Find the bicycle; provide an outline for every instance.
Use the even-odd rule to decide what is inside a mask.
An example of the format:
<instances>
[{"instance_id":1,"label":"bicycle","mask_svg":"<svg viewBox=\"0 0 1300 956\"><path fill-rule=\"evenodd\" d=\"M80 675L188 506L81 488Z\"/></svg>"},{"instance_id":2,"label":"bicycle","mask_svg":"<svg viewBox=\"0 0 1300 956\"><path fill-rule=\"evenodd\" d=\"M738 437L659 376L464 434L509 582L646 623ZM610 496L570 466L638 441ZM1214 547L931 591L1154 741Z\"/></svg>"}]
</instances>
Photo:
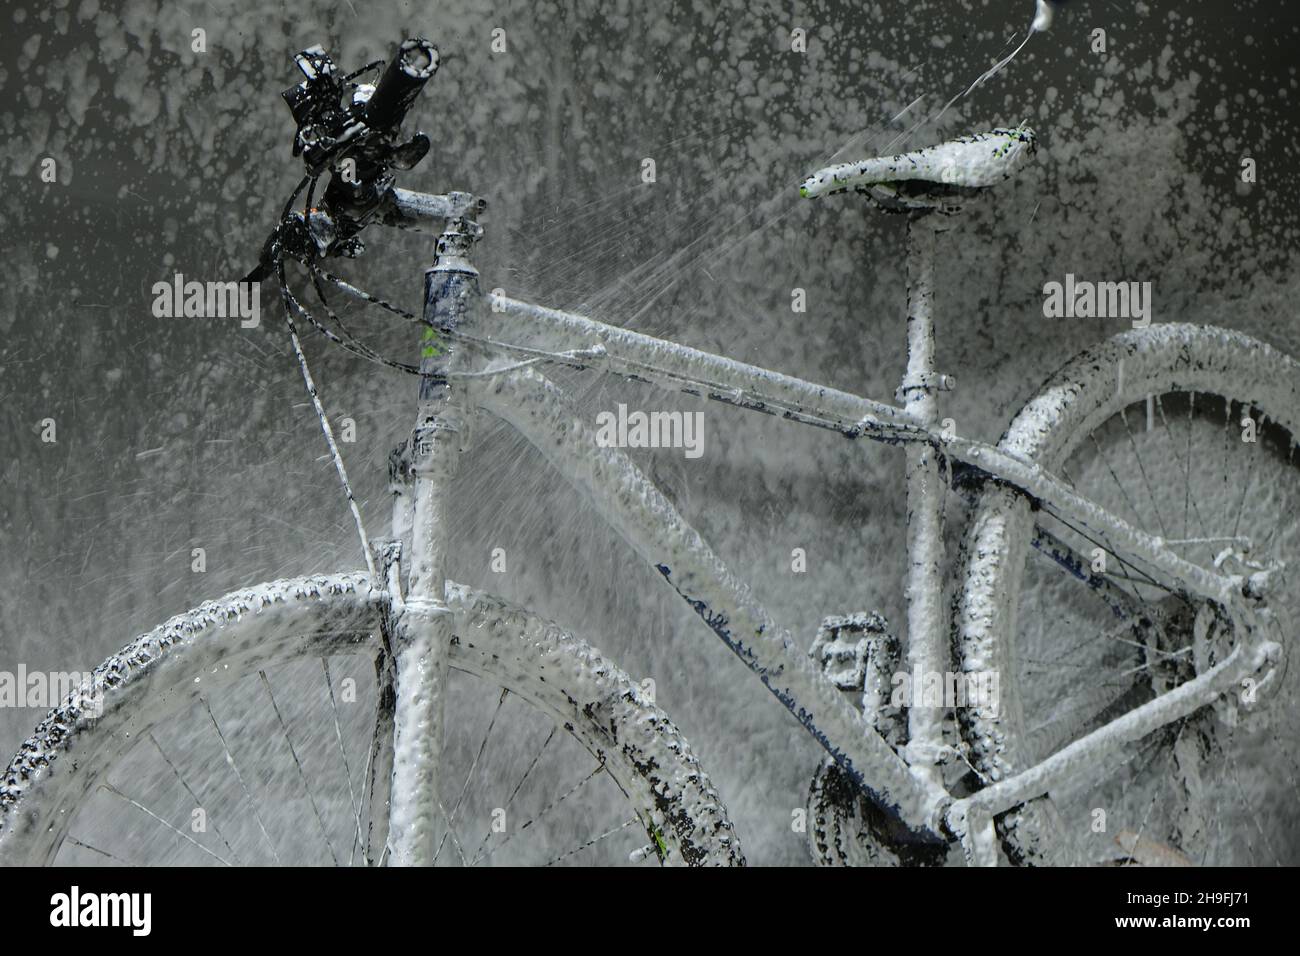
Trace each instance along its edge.
<instances>
[{"instance_id":1,"label":"bicycle","mask_svg":"<svg viewBox=\"0 0 1300 956\"><path fill-rule=\"evenodd\" d=\"M826 167L803 182L804 197L853 191L906 220L908 364L893 405L481 289L472 259L487 201L466 191L429 195L396 187L394 171L414 167L430 147L423 133L401 141L400 124L439 62L432 43L407 39L374 85L341 75L319 46L297 55L305 80L283 94L298 124L293 148L307 168L250 278L277 277L294 350L345 490L349 481L298 339L296 316L352 352L379 361L328 306L329 287L421 326L419 366L387 362L419 376L417 424L390 460L393 534L371 546L349 491L367 570L278 581L242 590L178 616L126 646L42 722L11 763L0 785L0 859L9 864L127 857L83 838L78 821L102 817L105 831L138 851L156 831L162 861L280 862L287 843L305 850L304 829L320 829L316 861L353 863L406 865L487 861L535 820L499 838L523 781L488 814L488 832L475 849L455 832L486 747L458 746L471 769L447 806L448 707L484 707L494 727L510 695L555 721L524 780L561 730L597 767L535 817L538 821L597 776L614 782L609 801L630 803L631 818L577 848L584 853L632 830L636 846L614 858L690 864L743 864L742 848L715 787L653 694L582 641L529 611L444 577L449 488L483 413L522 433L733 652L829 754L810 787L811 849L818 863L944 863L958 851L968 863L1132 862L1186 856L1193 844L1231 855L1252 834L1206 819L1206 776L1226 733L1272 733L1264 700L1284 698L1286 610L1271 603L1297 535L1282 523L1286 502L1265 507L1242 528L1246 485L1230 532L1201 514L1191 473L1228 436L1225 471L1238 420L1252 424L1251 474L1272 462L1270 493L1296 492L1293 436L1300 407L1300 365L1266 345L1226 329L1172 324L1128 331L1069 361L1017 415L997 446L962 437L939 416L938 395L956 383L937 371L933 309L937 237L950 217L1020 170L1036 152L1037 135L1023 124L900 155ZM539 366L603 372L905 450L908 577L907 641L870 614L831 618L805 654L622 449L606 446ZM1083 715L1051 709L1076 683L1026 680L1025 663L1053 633L1019 608L1035 574L1052 574L1045 588L1103 620L1078 664L1133 678L1120 691L1083 688ZM420 317L396 308L323 268L323 259L360 255L362 229L373 224L440 230ZM1152 807L1136 831L1086 845L1097 768L1143 757L1143 748L1170 755L1187 807L1160 810L1162 840L1144 836ZM314 681L318 659L330 706L304 719L324 727L346 771L347 794L313 787L308 768L324 759L293 736L266 672ZM976 707L892 703L888 688L902 668L919 675L1003 674L1000 702ZM331 661L358 659L375 674L361 793L356 792ZM951 488L974 502L961 559L963 581L947 619L943 583L945 499ZM261 785L278 799L260 802L231 745L236 727L276 769ZM1161 508L1147 466L1183 469L1183 534L1173 536L1178 496ZM182 829L220 788L252 810L200 828ZM291 293L284 268L291 259L307 270L334 333ZM1110 458L1129 445L1154 510L1138 509ZM1184 441L1185 454L1143 459L1127 416L1145 408L1144 442ZM130 796L109 778L115 771L177 798L162 812ZM219 721L211 695L244 687L267 700ZM506 320L523 321L552 345L526 348L496 334ZM1147 802L1137 773L1108 804L1116 813ZM201 732L218 753L206 766L187 763ZM489 681L495 693L455 692L456 674ZM198 729L173 731L173 722L198 713ZM313 204L318 177L332 174L319 206ZM1048 556L1038 572L1026 560L1031 549ZM176 732L171 754L157 739Z\"/></svg>"}]
</instances>

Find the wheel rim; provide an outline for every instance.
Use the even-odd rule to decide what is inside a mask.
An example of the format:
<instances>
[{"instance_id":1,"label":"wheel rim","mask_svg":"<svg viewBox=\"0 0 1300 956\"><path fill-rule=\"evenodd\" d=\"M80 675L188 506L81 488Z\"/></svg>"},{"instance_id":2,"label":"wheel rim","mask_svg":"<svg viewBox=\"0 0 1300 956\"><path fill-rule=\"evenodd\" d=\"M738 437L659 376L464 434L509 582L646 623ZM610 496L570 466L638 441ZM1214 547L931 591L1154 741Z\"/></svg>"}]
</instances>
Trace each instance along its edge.
<instances>
[{"instance_id":1,"label":"wheel rim","mask_svg":"<svg viewBox=\"0 0 1300 956\"><path fill-rule=\"evenodd\" d=\"M362 576L343 576L306 585L330 600L329 613L308 630L282 630L275 603L249 592L197 612L239 623L238 642L222 641L226 656L210 661L218 641L191 640L154 663L148 677L121 682L94 733L67 728L57 760L79 769L38 782L40 792L7 807L0 852L39 860L74 855L77 862L141 862L90 840L76 829L94 800L102 805L91 815L138 849L143 831L170 845L172 862L285 862L284 848L316 850L309 863L359 861L358 788L369 758L365 751L341 757L350 771L333 786L319 786L322 752L336 746L336 757L348 753L334 738L354 739L357 721L337 720L346 681L373 664L379 607ZM504 842L514 860L540 863L591 862L592 848L623 839L622 856L654 839L673 861L716 861L740 856L723 813L714 814L712 839L698 840L707 811L687 825L671 816L697 780L708 786L686 747L660 727L653 728L648 769L633 766L644 743L627 740L623 750L612 749L594 728L604 706L594 697L595 716L586 723L563 709L574 702L542 681L500 669L502 640L526 639L528 648L544 645L559 629L518 609L454 586L449 589L461 638L453 646L450 664L464 681L505 678L515 692L488 695L480 688L460 692L458 706L479 702L498 735L510 724L510 708L532 717L513 722L538 731L520 750L545 740L545 758L534 765L527 783L546 782L567 767L562 746L596 767L579 786L556 786L540 800L499 770L476 727L460 741L452 734L452 754L471 770L464 778L453 760L441 789L453 826L440 836L439 863L494 862ZM190 750L163 729L172 715L198 713L208 738L209 760L189 760ZM552 804L571 809L580 795L584 838L561 845ZM237 684L266 695L257 718L223 705L216 697ZM317 689L316 707L305 706L301 682L281 680L284 668L310 673ZM516 791L475 798L487 772ZM529 853L520 828L552 842L553 854ZM581 647L602 674L627 679L568 636L568 655ZM623 816L608 827L592 809L621 802ZM631 738L637 724L619 711L607 721ZM371 712L375 691L354 687L358 711ZM160 793L163 780L171 783L170 802L143 800L140 793ZM679 747L680 760L654 749L661 739ZM135 694L151 694L152 708L131 707ZM321 740L312 741L299 729L314 720ZM268 756L278 758L279 777L264 774ZM637 713L659 721L655 709L636 701ZM196 692L189 674L197 663L203 672ZM148 772L135 765L147 751L153 761ZM485 627L494 633L482 650L477 645ZM82 732L91 747L67 742ZM593 784L605 787L605 798L593 799ZM646 862L660 859L653 846ZM286 845L280 832L296 835ZM53 822L53 831L33 836Z\"/></svg>"},{"instance_id":2,"label":"wheel rim","mask_svg":"<svg viewBox=\"0 0 1300 956\"><path fill-rule=\"evenodd\" d=\"M1237 333L1194 326L1172 326L1121 335L1070 363L1016 419L1001 445L1040 462L1049 469L1069 471L1101 424L1136 404L1145 411L1147 393L1205 391L1246 397L1255 410L1268 416L1269 427L1292 435L1300 408L1297 367L1290 359ZM1036 591L1042 584L1022 577L1033 573L1024 563L1033 521L1025 504L1003 490L986 490L968 541L968 554L999 556L990 568L969 561L958 624L967 658L1001 668L1014 679L1004 682L1002 712L995 720L973 715L967 720L967 734L982 772L995 779L1028 765L1043 750L1027 741L1030 721L1042 722L1043 703L1053 684L1040 678L1036 693L1020 697L1030 678L1013 667L1024 655L996 639L997 627L1010 619L1019 642L1026 609L1007 605L1005 595ZM1080 806L1066 807L1068 819L1061 819L1046 801L1037 801L1003 819L1002 833L1014 861L1051 860L1077 862L1090 856L1079 845L1095 844L1093 818L1079 820ZM1161 531L1153 515L1144 520L1105 500L1119 514L1157 534ZM1087 496L1100 496L1086 476L1066 475L1087 486L1078 489ZM1156 859L1167 843L1149 839L1148 856ZM1106 840L1113 844L1117 836L1114 819L1107 821ZM1153 401L1151 410L1156 417L1175 411ZM1131 836L1149 837L1138 820Z\"/></svg>"}]
</instances>

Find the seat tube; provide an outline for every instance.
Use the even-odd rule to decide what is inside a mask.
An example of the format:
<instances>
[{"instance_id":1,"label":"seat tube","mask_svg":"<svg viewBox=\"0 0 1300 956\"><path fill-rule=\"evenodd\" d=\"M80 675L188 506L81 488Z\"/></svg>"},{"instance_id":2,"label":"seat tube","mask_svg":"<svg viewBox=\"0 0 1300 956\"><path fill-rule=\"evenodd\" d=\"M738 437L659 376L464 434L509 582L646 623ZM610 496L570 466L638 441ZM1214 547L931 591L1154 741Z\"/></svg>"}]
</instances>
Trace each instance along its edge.
<instances>
[{"instance_id":1,"label":"seat tube","mask_svg":"<svg viewBox=\"0 0 1300 956\"><path fill-rule=\"evenodd\" d=\"M455 219L439 239L435 263L425 274L424 318L426 323L421 344L418 418L409 444L413 488L410 569L402 607L392 630L396 669L392 783L389 814L389 862L394 865L428 865L438 851L433 842L441 828L452 828L438 795L439 766L443 740L448 651L452 637L451 616L445 597L450 492L468 434L468 406L461 386L448 373L466 368L466 350L453 344L444 331L468 325L479 306L478 272L469 264L469 252L482 230L473 220ZM452 854L461 852L453 831L443 833L438 846Z\"/></svg>"},{"instance_id":2,"label":"seat tube","mask_svg":"<svg viewBox=\"0 0 1300 956\"><path fill-rule=\"evenodd\" d=\"M938 764L941 756L944 708L924 699L921 692L936 678L945 689L949 659L943 610L942 587L944 483L936 450L930 443L912 443L906 451L907 533L908 567L907 571L908 679L912 692L908 716L907 759L916 771L938 786L941 782ZM908 363L901 390L906 411L928 426L936 426L938 418L936 394L942 378L935 371L935 334L933 313L936 230L928 214L922 213L908 219L907 254L908 313L907 323Z\"/></svg>"}]
</instances>

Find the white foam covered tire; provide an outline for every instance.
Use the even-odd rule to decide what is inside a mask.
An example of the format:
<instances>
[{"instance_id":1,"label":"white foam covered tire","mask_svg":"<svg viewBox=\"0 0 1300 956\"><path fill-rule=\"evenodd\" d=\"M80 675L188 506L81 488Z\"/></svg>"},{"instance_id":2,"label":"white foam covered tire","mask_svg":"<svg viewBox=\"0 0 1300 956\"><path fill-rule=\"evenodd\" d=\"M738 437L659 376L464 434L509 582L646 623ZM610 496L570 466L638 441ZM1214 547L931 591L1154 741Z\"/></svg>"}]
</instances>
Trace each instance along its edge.
<instances>
[{"instance_id":1,"label":"white foam covered tire","mask_svg":"<svg viewBox=\"0 0 1300 956\"><path fill-rule=\"evenodd\" d=\"M102 696L102 715L92 720L72 698L49 713L0 777L0 864L46 864L56 855L78 806L119 759L149 730L188 710L203 693L275 663L376 645L382 599L364 574L341 574L279 581L238 591L177 616L126 646L93 672L94 691ZM732 827L712 785L675 726L620 669L604 660L597 651L552 623L500 599L459 585L448 585L447 600L455 616L455 638L449 659L451 667L491 680L547 713L599 757L647 824L654 826L669 865L743 864L743 857Z\"/></svg>"},{"instance_id":2,"label":"white foam covered tire","mask_svg":"<svg viewBox=\"0 0 1300 956\"><path fill-rule=\"evenodd\" d=\"M1135 401L1171 391L1192 391L1240 401L1296 435L1300 414L1300 362L1238 331L1186 324L1167 324L1122 333L1084 352L1058 371L1017 415L998 446L1055 472L1092 430ZM1013 674L1017 606L1034 523L1029 504L1022 495L991 483L981 494L964 545L964 582L957 608L957 636L966 669ZM1003 680L998 716L969 711L964 731L980 772L995 781L1027 768L1025 721L1020 691L1013 680ZM1040 799L1000 820L1004 848L1015 863L1057 863L1055 827L1060 826L1049 800Z\"/></svg>"}]
</instances>

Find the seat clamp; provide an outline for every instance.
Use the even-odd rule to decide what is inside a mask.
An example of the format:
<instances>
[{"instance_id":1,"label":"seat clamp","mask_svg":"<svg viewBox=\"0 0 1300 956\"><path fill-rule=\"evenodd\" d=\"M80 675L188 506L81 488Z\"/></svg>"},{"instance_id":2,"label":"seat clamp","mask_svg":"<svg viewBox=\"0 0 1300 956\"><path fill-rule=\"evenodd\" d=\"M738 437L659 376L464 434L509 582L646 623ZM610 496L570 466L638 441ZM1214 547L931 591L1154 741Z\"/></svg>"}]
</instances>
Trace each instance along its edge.
<instances>
[{"instance_id":1,"label":"seat clamp","mask_svg":"<svg viewBox=\"0 0 1300 956\"><path fill-rule=\"evenodd\" d=\"M955 376L933 372L927 372L919 375L907 376L895 393L895 400L904 402L908 393L914 391L950 391L954 389L956 384Z\"/></svg>"}]
</instances>

